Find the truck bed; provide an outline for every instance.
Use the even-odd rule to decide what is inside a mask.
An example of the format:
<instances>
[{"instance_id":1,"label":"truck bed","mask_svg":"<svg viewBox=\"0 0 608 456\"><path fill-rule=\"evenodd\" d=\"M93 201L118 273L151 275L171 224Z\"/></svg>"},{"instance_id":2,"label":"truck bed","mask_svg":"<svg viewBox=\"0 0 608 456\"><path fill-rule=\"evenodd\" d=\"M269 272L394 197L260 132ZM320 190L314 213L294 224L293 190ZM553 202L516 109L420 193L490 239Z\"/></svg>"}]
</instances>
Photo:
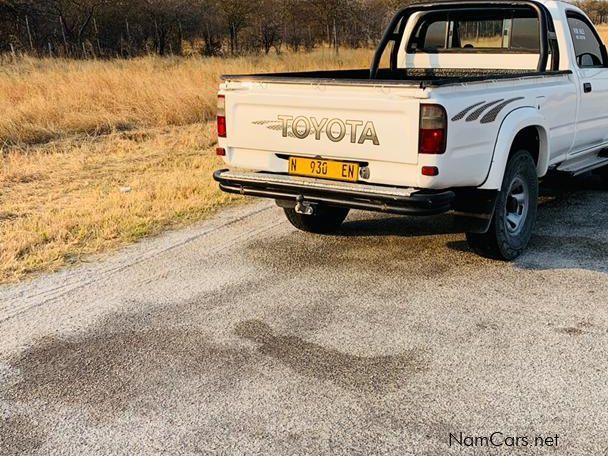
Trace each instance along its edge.
<instances>
[{"instance_id":1,"label":"truck bed","mask_svg":"<svg viewBox=\"0 0 608 456\"><path fill-rule=\"evenodd\" d=\"M225 75L221 78L225 81L257 81L274 82L287 84L291 83L295 84L310 83L319 84L364 85L393 85L423 87L435 87L453 84L491 80L516 79L528 77L541 77L557 75L570 74L572 71L554 71L538 72L530 70L523 70L441 69L402 69L395 71L385 69L379 71L376 79L370 79L370 69L352 69L350 70L340 70L297 72L275 73L243 75Z\"/></svg>"}]
</instances>

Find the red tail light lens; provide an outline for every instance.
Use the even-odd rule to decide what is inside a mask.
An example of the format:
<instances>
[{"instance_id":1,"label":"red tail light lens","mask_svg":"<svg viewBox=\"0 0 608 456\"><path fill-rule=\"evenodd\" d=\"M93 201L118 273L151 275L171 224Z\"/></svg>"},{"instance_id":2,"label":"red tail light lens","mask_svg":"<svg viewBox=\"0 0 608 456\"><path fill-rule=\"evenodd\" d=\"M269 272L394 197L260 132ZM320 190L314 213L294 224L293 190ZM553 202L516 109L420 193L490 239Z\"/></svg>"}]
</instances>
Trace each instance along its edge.
<instances>
[{"instance_id":1,"label":"red tail light lens","mask_svg":"<svg viewBox=\"0 0 608 456\"><path fill-rule=\"evenodd\" d=\"M217 118L217 125L218 137L222 138L226 138L227 136L226 120L225 113L226 113L225 106L225 95L218 95Z\"/></svg>"},{"instance_id":2,"label":"red tail light lens","mask_svg":"<svg viewBox=\"0 0 608 456\"><path fill-rule=\"evenodd\" d=\"M422 104L420 111L419 154L443 154L446 150L447 128L447 115L445 110L442 106L433 104Z\"/></svg>"},{"instance_id":3,"label":"red tail light lens","mask_svg":"<svg viewBox=\"0 0 608 456\"><path fill-rule=\"evenodd\" d=\"M419 152L422 154L443 154L445 151L445 135L443 129L421 129L420 134L420 148Z\"/></svg>"},{"instance_id":4,"label":"red tail light lens","mask_svg":"<svg viewBox=\"0 0 608 456\"><path fill-rule=\"evenodd\" d=\"M218 137L222 138L226 138L227 136L226 123L226 119L222 116L218 116L217 119L217 123Z\"/></svg>"}]
</instances>

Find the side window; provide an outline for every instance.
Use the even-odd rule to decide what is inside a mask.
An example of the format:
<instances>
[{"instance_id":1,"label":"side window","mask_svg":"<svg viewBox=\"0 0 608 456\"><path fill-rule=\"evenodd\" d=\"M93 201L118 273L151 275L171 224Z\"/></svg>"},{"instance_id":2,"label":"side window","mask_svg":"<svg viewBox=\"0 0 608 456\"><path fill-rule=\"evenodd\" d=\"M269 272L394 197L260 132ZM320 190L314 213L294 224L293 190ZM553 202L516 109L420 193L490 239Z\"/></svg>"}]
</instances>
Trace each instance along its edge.
<instances>
[{"instance_id":1,"label":"side window","mask_svg":"<svg viewBox=\"0 0 608 456\"><path fill-rule=\"evenodd\" d=\"M577 63L581 67L596 67L604 65L602 54L601 44L598 40L594 31L590 25L583 19L573 15L568 15L568 22L573 42Z\"/></svg>"}]
</instances>

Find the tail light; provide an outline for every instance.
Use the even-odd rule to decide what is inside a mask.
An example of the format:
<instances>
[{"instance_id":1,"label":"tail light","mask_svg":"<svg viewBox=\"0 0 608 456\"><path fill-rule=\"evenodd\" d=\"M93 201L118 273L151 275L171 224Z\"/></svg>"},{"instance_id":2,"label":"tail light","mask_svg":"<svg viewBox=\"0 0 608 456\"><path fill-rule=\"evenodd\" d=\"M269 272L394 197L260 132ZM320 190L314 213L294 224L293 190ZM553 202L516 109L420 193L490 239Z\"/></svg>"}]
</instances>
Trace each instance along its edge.
<instances>
[{"instance_id":1,"label":"tail light","mask_svg":"<svg viewBox=\"0 0 608 456\"><path fill-rule=\"evenodd\" d=\"M226 138L227 134L226 123L226 116L225 118L226 113L225 96L223 95L218 95L217 114L217 125L218 137L222 138Z\"/></svg>"},{"instance_id":2,"label":"tail light","mask_svg":"<svg viewBox=\"0 0 608 456\"><path fill-rule=\"evenodd\" d=\"M419 154L443 154L446 150L447 128L447 115L445 110L442 106L434 104L422 104L420 111Z\"/></svg>"}]
</instances>

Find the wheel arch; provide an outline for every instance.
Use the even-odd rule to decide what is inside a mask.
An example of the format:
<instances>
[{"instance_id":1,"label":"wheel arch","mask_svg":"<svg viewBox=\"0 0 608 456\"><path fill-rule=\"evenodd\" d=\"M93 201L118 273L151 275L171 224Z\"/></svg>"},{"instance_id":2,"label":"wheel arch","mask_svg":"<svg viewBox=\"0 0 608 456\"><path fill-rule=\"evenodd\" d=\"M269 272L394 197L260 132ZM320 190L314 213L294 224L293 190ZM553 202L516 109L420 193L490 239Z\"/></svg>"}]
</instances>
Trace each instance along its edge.
<instances>
[{"instance_id":1,"label":"wheel arch","mask_svg":"<svg viewBox=\"0 0 608 456\"><path fill-rule=\"evenodd\" d=\"M548 172L550 152L548 129L545 124L545 118L534 107L523 107L513 111L506 116L501 125L496 140L489 172L485 182L478 188L486 190L496 190L501 188L507 163L511 155L518 150L524 149L530 151L535 161L539 178L544 176Z\"/></svg>"}]
</instances>

